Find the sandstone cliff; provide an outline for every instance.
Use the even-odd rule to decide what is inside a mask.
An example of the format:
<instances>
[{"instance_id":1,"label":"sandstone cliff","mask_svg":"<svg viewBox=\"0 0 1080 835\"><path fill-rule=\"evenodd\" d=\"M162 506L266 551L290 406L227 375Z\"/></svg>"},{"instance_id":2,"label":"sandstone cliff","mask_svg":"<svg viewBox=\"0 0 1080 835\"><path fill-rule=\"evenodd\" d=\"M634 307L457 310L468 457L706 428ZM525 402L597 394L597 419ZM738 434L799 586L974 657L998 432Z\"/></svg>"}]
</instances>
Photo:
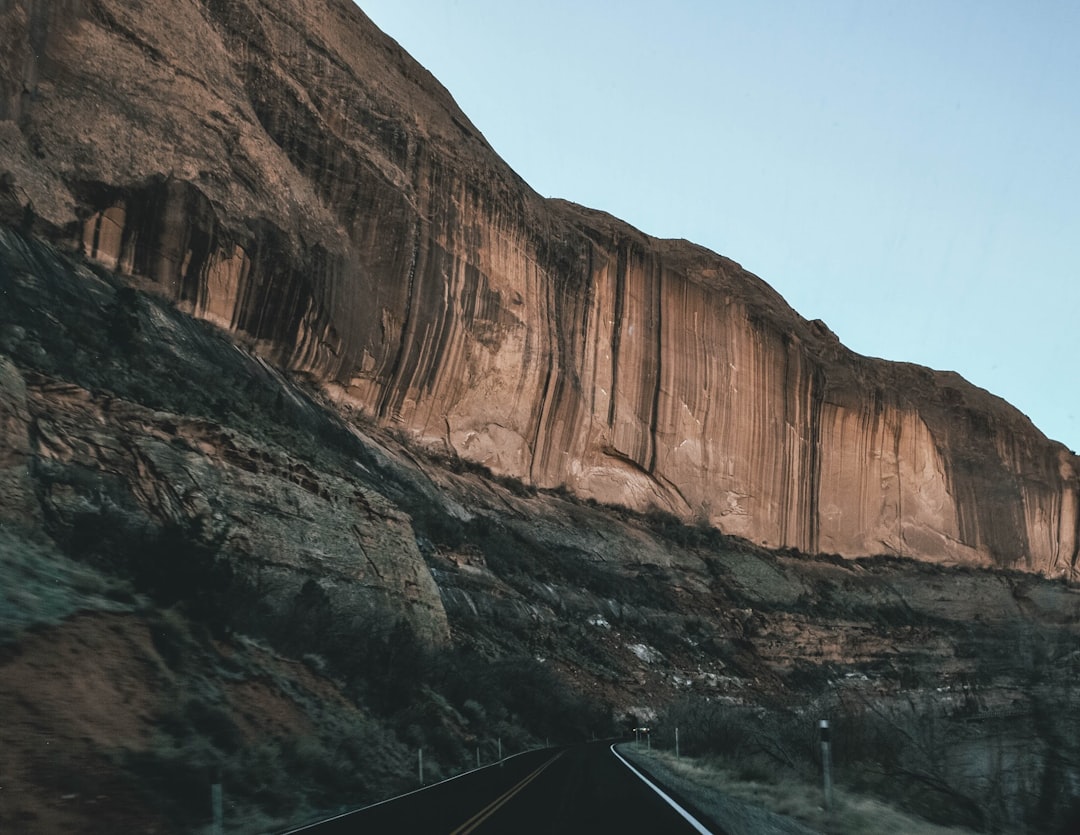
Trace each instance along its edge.
<instances>
[{"instance_id":1,"label":"sandstone cliff","mask_svg":"<svg viewBox=\"0 0 1080 835\"><path fill-rule=\"evenodd\" d=\"M274 364L307 377L346 409L372 416L448 452L541 487L566 486L581 496L640 509L656 506L767 545L843 554L889 553L1072 573L1080 545L1080 461L1009 405L953 375L853 355L823 324L804 321L765 284L729 260L685 242L653 239L602 213L537 196L500 160L442 87L346 0L177 0L152 5L129 0L4 0L0 5L0 186L4 217L81 250L108 267L148 282L184 309L227 329Z\"/></svg>"}]
</instances>

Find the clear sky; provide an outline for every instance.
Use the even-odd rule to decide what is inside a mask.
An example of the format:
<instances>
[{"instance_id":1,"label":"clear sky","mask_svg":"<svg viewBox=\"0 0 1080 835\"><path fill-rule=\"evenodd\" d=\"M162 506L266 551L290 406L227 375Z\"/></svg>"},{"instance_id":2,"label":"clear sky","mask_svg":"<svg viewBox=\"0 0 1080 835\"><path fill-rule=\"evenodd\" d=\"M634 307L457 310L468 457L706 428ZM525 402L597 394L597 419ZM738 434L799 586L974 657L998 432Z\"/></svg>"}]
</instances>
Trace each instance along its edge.
<instances>
[{"instance_id":1,"label":"clear sky","mask_svg":"<svg viewBox=\"0 0 1080 835\"><path fill-rule=\"evenodd\" d=\"M688 238L739 262L777 289L803 317L823 319L848 347L863 354L953 370L1014 404L1048 435L1080 451L1080 4L1070 0L681 0L657 2L588 0L511 3L504 0L358 0L363 11L441 81L499 154L538 192L608 211L656 237Z\"/></svg>"}]
</instances>

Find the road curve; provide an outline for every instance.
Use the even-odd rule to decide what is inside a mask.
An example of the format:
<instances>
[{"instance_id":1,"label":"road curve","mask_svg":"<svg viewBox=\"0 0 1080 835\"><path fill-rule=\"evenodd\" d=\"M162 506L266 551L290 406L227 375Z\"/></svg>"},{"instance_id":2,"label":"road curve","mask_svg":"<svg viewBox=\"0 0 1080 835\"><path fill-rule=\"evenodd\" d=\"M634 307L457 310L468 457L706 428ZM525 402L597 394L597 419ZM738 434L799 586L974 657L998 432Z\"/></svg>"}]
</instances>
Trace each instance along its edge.
<instances>
[{"instance_id":1,"label":"road curve","mask_svg":"<svg viewBox=\"0 0 1080 835\"><path fill-rule=\"evenodd\" d=\"M627 835L646 833L653 835L699 835L710 832L686 813L678 810L610 751L609 743L594 743L567 748L532 751L507 760L501 765L482 769L414 793L299 830L306 835L339 835L365 833L440 833L444 835L492 835L496 833L552 833L567 834L612 832Z\"/></svg>"}]
</instances>

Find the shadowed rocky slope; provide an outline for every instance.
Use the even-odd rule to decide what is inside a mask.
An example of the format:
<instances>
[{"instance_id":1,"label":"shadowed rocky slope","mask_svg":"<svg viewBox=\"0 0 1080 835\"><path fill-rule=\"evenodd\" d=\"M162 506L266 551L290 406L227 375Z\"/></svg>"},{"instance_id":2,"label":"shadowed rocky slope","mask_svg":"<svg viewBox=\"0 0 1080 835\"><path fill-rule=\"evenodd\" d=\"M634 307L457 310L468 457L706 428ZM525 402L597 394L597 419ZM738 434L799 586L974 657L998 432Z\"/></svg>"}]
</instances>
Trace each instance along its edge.
<instances>
[{"instance_id":1,"label":"shadowed rocky slope","mask_svg":"<svg viewBox=\"0 0 1080 835\"><path fill-rule=\"evenodd\" d=\"M522 481L637 509L660 508L769 546L847 555L881 552L1070 573L1078 550L1078 458L1043 436L1016 409L954 375L854 356L821 322L805 322L764 283L731 261L686 242L653 239L606 215L536 195L500 160L442 87L346 0L172 0L167 4L114 0L6 0L0 7L5 44L0 57L0 157L7 216L158 288L182 308L225 327L277 366L308 376L341 406L406 430L413 438Z\"/></svg>"}]
</instances>

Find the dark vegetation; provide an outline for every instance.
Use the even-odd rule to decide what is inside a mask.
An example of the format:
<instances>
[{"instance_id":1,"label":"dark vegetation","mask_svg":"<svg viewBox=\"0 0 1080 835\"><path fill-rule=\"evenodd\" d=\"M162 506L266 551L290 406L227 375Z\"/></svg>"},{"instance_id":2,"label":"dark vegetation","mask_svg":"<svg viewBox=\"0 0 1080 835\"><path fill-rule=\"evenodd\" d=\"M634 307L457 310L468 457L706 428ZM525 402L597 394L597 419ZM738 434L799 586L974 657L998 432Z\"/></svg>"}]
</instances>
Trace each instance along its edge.
<instances>
[{"instance_id":1,"label":"dark vegetation","mask_svg":"<svg viewBox=\"0 0 1080 835\"><path fill-rule=\"evenodd\" d=\"M608 712L583 700L532 658L513 657L493 660L460 650L437 650L418 641L402 621L376 615L364 624L347 624L338 635L312 641L303 636L266 643L235 635L227 656L183 606L152 613L155 647L181 679L175 704L157 717L157 738L152 750L115 754L123 766L138 776L141 789L171 819L194 829L207 820L207 786L221 781L230 800L226 820L239 831L259 831L358 806L417 787L417 749L424 749L426 781L435 781L475 766L477 755L485 765L496 760L498 744L506 755L551 741L572 741L611 730ZM243 730L237 704L224 696L230 681L256 681L284 694L314 726L306 733L280 733L256 740ZM322 648L327 655L303 654L305 676L288 675L287 664L269 664L268 657L292 658L289 648ZM324 690L312 691L310 682L322 679Z\"/></svg>"},{"instance_id":2,"label":"dark vegetation","mask_svg":"<svg viewBox=\"0 0 1080 835\"><path fill-rule=\"evenodd\" d=\"M783 784L785 780L820 782L822 759L818 719L830 719L833 777L839 787L853 793L875 795L935 823L990 833L1041 833L1063 835L1080 831L1080 799L1072 787L1080 774L1080 698L1070 683L1079 671L1072 640L1063 632L1034 627L1024 633L996 637L997 653L981 653L978 672L958 687L942 688L940 676L916 675L902 691L886 694L873 687L830 677L802 690L799 699L765 699L753 707L728 704L692 695L671 703L657 720L653 734L655 746L672 748L677 727L682 754L712 759L748 781ZM1003 689L1011 694L1008 703L999 698Z\"/></svg>"}]
</instances>

